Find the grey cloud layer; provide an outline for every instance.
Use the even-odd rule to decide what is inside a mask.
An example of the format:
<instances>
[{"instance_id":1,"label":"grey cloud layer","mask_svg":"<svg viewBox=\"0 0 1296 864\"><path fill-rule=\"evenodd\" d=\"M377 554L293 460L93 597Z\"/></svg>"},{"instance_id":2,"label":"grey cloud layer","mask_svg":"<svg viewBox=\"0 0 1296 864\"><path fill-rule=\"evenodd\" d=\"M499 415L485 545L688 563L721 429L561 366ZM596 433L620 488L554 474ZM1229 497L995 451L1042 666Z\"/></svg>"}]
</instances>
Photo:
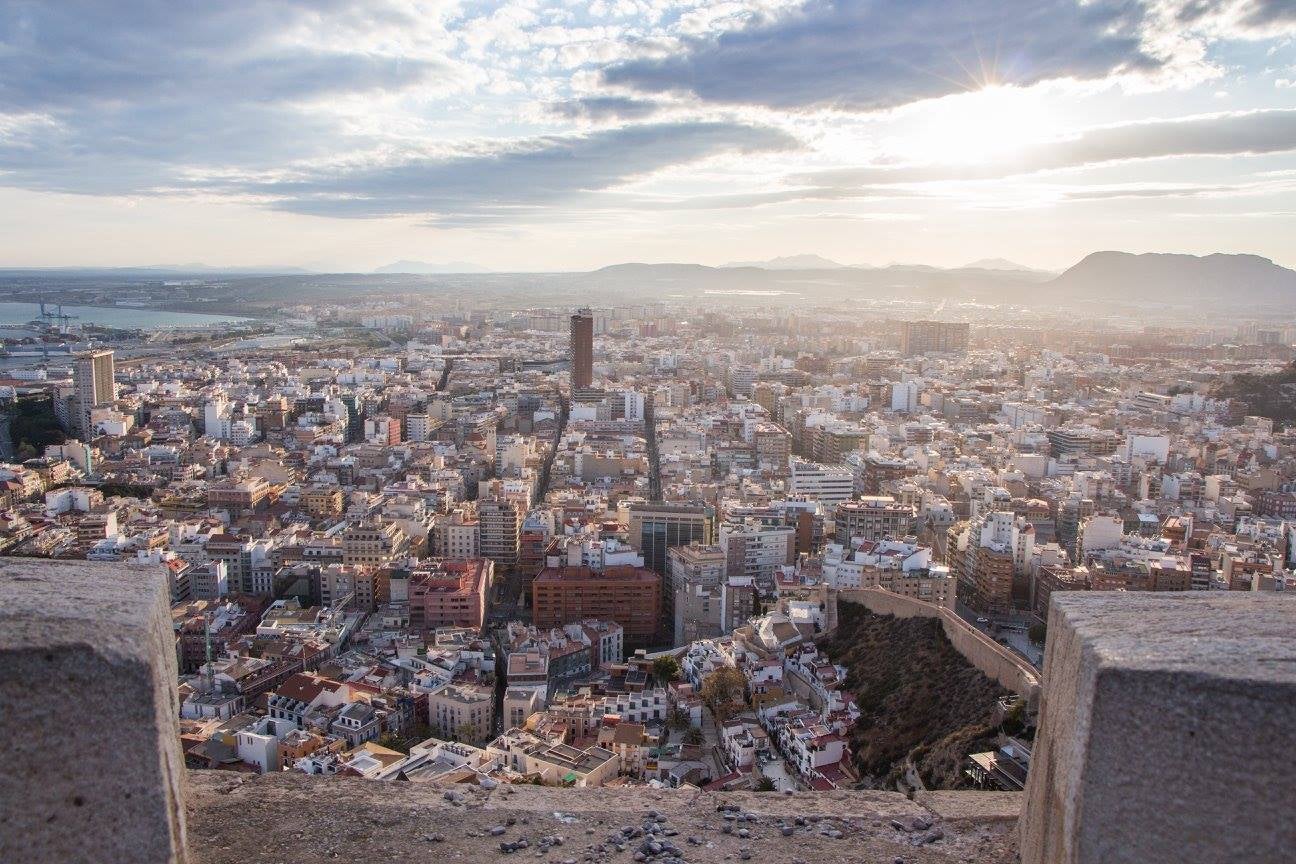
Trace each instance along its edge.
<instances>
[{"instance_id":1,"label":"grey cloud layer","mask_svg":"<svg viewBox=\"0 0 1296 864\"><path fill-rule=\"evenodd\" d=\"M138 2L69 2L0 2L0 118L13 117L10 135L0 138L0 176L12 186L64 192L123 193L182 183L184 173L195 169L270 168L292 159L317 157L351 142L332 116L311 106L314 102L361 93L406 90L447 77L450 67L445 61L305 45L291 35L324 21L334 28L367 28L405 24L398 11L337 0L267 3L250 0L223 0L217 3Z\"/></svg>"},{"instance_id":2,"label":"grey cloud layer","mask_svg":"<svg viewBox=\"0 0 1296 864\"><path fill-rule=\"evenodd\" d=\"M833 108L871 111L976 88L988 77L1024 85L1062 77L1095 78L1130 69L1153 69L1161 63L1142 47L1143 5L1133 0L1095 0L1083 4L1070 0L977 0L950 3L942 0L811 0L796 12L716 36L687 39L683 51L670 56L628 61L604 70L604 81L648 93L687 92L713 103L762 105L780 109Z\"/></svg>"},{"instance_id":3,"label":"grey cloud layer","mask_svg":"<svg viewBox=\"0 0 1296 864\"><path fill-rule=\"evenodd\" d=\"M556 103L549 108L555 115L572 120L580 119L596 121L644 119L660 111L659 103L649 100L643 100L617 96L592 96Z\"/></svg>"},{"instance_id":4,"label":"grey cloud layer","mask_svg":"<svg viewBox=\"0 0 1296 864\"><path fill-rule=\"evenodd\" d=\"M340 0L265 3L254 0L224 0L218 3L184 3L143 0L38 3L0 2L0 112L112 109L144 101L204 101L210 104L287 102L320 96L408 86L446 68L424 60L295 46L273 40L312 20L333 15L343 24L354 4ZM389 10L372 16L397 14Z\"/></svg>"},{"instance_id":5,"label":"grey cloud layer","mask_svg":"<svg viewBox=\"0 0 1296 864\"><path fill-rule=\"evenodd\" d=\"M792 136L772 128L731 122L645 124L600 131L581 136L552 136L527 141L494 153L415 161L339 174L324 172L294 180L264 183L243 183L222 187L227 191L268 197L275 208L303 214L349 217L368 217L401 214L430 214L439 224L474 223L524 215L529 211L589 193L609 189L655 171L725 153L787 150L799 146Z\"/></svg>"},{"instance_id":6,"label":"grey cloud layer","mask_svg":"<svg viewBox=\"0 0 1296 864\"><path fill-rule=\"evenodd\" d=\"M340 217L425 214L440 224L490 224L517 219L552 204L649 210L717 209L906 194L889 184L996 177L1114 160L1197 153L1274 152L1296 141L1296 111L1274 111L1090 130L1073 139L1035 148L1012 163L966 169L939 167L867 167L789 179L782 189L675 199L609 193L632 179L725 153L775 151L799 146L787 132L739 120L674 120L684 103L658 102L650 94L689 90L703 102L764 105L789 110L827 106L869 111L972 87L985 75L1021 84L1065 76L1088 78L1161 64L1143 45L1147 0L812 0L796 10L724 34L686 38L675 55L613 64L602 75L623 89L551 103L550 118L616 126L593 132L492 142L464 155L423 159L390 155L411 150L408 131L399 140L378 129L358 130L345 122L336 101L359 94L410 96L409 105L453 81L462 64L426 50L414 57L370 46L396 44L421 23L392 0L223 0L216 2L65 0L53 2L0 1L0 184L32 190L94 194L162 194L193 191L245 197L288 212ZM1293 0L1163 0L1187 22L1221 19L1258 31L1296 21ZM431 121L410 107L409 129ZM706 106L691 116L735 116ZM544 98L562 99L560 86Z\"/></svg>"}]
</instances>

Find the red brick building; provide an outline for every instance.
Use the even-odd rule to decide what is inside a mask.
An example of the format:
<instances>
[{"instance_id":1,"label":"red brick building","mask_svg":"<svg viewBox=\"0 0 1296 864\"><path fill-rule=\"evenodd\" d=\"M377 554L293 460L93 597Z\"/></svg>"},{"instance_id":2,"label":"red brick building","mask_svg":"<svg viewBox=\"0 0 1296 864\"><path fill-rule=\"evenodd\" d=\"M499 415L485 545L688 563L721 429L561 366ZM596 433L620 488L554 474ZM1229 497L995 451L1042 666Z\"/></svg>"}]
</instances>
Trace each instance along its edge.
<instances>
[{"instance_id":1,"label":"red brick building","mask_svg":"<svg viewBox=\"0 0 1296 864\"><path fill-rule=\"evenodd\" d=\"M494 573L494 563L484 559L470 559L465 561L438 561L425 562L409 576L408 589L411 628L427 634L439 627L454 626L480 628L484 622L487 597Z\"/></svg>"},{"instance_id":2,"label":"red brick building","mask_svg":"<svg viewBox=\"0 0 1296 864\"><path fill-rule=\"evenodd\" d=\"M657 637L661 611L661 576L649 569L618 564L598 573L585 566L546 567L536 576L531 586L532 594L533 622L537 628L552 628L587 619L611 620L621 625L627 646L642 647L651 645Z\"/></svg>"}]
</instances>

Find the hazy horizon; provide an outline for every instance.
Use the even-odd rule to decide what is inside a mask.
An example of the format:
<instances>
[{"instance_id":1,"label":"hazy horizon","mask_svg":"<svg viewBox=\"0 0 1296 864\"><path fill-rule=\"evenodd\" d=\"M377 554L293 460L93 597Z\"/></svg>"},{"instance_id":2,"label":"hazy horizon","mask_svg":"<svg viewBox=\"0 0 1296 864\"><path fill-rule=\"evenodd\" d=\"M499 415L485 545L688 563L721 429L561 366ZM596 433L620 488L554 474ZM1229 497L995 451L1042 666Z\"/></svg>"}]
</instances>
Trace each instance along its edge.
<instances>
[{"instance_id":1,"label":"hazy horizon","mask_svg":"<svg viewBox=\"0 0 1296 864\"><path fill-rule=\"evenodd\" d=\"M318 272L368 272L400 260L469 262L500 272L586 271L622 262L723 264L813 253L847 265L900 262L952 268L990 257L1057 272L1095 251L1255 254L1296 267L1296 9L1285 0L1090 0L844 2L600 0L579 11L557 3L336 2L326 4L237 2L197 7L0 3L0 267L128 267L199 261L210 267L297 267Z\"/></svg>"}]
</instances>

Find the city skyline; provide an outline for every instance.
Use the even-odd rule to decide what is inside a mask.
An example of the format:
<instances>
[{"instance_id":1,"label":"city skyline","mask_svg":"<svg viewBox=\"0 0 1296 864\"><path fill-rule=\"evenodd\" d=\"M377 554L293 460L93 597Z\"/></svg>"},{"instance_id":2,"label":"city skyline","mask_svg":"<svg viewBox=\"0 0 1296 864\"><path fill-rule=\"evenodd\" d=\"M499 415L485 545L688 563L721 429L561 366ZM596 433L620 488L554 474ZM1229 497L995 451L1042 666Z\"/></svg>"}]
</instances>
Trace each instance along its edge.
<instances>
[{"instance_id":1,"label":"city skyline","mask_svg":"<svg viewBox=\"0 0 1296 864\"><path fill-rule=\"evenodd\" d=\"M0 59L0 266L127 266L183 263L366 272L402 259L471 262L495 270L587 270L624 261L724 263L811 252L849 265L903 262L953 266L992 256L1059 271L1094 251L1247 252L1295 266L1288 239L1296 228L1296 10L1279 0L1000 3L599 2L579 11L548 4L339 3L323 5L246 3L200 8L0 5L5 47Z\"/></svg>"}]
</instances>

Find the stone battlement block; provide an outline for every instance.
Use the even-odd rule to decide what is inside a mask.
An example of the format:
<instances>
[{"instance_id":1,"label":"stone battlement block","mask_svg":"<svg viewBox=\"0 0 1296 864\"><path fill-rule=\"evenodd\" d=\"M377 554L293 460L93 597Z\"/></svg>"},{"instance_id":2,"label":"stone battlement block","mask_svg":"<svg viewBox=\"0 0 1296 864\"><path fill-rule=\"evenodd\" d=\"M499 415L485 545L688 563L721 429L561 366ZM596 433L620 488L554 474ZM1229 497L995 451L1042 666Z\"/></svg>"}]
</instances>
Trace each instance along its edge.
<instances>
[{"instance_id":1,"label":"stone battlement block","mask_svg":"<svg viewBox=\"0 0 1296 864\"><path fill-rule=\"evenodd\" d=\"M1129 864L1291 861L1296 844L1296 823L1291 814L1292 783L1296 778L1296 597L1242 592L1141 593L1069 592L1053 594L1050 610L1040 722L1020 825L1023 864Z\"/></svg>"},{"instance_id":2,"label":"stone battlement block","mask_svg":"<svg viewBox=\"0 0 1296 864\"><path fill-rule=\"evenodd\" d=\"M178 740L177 665L165 570L157 566L0 558L0 735L6 760L0 775L0 860L16 862L185 862L184 766Z\"/></svg>"}]
</instances>

